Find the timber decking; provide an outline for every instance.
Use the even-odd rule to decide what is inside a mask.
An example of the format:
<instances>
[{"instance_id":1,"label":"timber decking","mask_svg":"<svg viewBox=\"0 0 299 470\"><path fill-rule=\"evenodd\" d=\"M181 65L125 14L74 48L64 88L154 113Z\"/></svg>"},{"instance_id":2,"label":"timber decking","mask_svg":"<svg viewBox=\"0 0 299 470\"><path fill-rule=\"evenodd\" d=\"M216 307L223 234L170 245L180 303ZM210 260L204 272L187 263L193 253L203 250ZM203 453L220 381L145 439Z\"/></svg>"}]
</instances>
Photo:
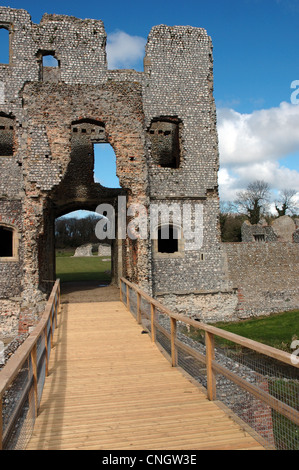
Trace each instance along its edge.
<instances>
[{"instance_id":1,"label":"timber decking","mask_svg":"<svg viewBox=\"0 0 299 470\"><path fill-rule=\"evenodd\" d=\"M112 302L64 304L55 333L49 368L49 375L46 379L40 408L32 437L27 448L31 450L49 449L62 450L72 449L85 450L93 449L102 450L222 450L243 449L254 450L263 448L254 438L245 431L214 402L209 401L201 390L184 376L179 369L173 368L138 324L122 303Z\"/></svg>"}]
</instances>

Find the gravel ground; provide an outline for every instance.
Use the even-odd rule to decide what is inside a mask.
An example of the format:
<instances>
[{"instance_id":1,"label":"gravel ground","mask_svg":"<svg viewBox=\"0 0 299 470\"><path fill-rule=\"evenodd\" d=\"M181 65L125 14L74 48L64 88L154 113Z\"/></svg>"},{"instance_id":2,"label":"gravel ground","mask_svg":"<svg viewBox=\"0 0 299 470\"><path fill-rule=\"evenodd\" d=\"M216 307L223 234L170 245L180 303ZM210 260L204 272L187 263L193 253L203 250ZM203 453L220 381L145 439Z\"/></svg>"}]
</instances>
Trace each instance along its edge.
<instances>
[{"instance_id":1,"label":"gravel ground","mask_svg":"<svg viewBox=\"0 0 299 470\"><path fill-rule=\"evenodd\" d=\"M107 283L99 281L87 281L85 282L66 282L61 284L61 303L71 303L94 302L118 301L120 297L119 289L117 286L111 285Z\"/></svg>"}]
</instances>

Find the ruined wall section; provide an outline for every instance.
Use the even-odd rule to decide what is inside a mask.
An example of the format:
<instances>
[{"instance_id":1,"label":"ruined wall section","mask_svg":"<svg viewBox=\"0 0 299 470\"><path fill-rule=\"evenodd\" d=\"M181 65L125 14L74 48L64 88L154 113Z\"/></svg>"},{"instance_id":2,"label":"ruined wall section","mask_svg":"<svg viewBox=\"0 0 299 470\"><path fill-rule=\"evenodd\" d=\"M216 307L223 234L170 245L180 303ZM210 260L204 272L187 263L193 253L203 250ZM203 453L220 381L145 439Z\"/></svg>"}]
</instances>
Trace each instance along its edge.
<instances>
[{"instance_id":1,"label":"ruined wall section","mask_svg":"<svg viewBox=\"0 0 299 470\"><path fill-rule=\"evenodd\" d=\"M204 29L179 26L170 27L162 25L153 28L149 34L144 63L145 69L143 88L143 98L147 136L150 191L151 203L164 204L168 206L179 204L181 208L187 203L193 208L197 205L201 205L203 210L203 245L190 250L182 249L180 253L171 255L167 258L156 256L154 245L152 261L155 294L163 295L167 293L186 294L193 292L212 292L229 288L222 257L218 222L219 206L217 174L219 164L218 145L216 125L216 113L213 95L213 65L211 40ZM180 155L171 162L171 154ZM174 131L178 137L174 143ZM196 229L193 220L191 230ZM159 162L159 150L162 155Z\"/></svg>"},{"instance_id":2,"label":"ruined wall section","mask_svg":"<svg viewBox=\"0 0 299 470\"><path fill-rule=\"evenodd\" d=\"M33 40L37 47L35 52L37 64L39 68L40 79L43 79L41 68L41 58L46 55L52 55L58 62L57 81L62 81L68 84L99 84L106 80L107 69L106 54L106 34L102 21L89 19L83 20L63 15L51 15L45 14L42 19L39 25L34 25L33 30Z\"/></svg>"},{"instance_id":3,"label":"ruined wall section","mask_svg":"<svg viewBox=\"0 0 299 470\"><path fill-rule=\"evenodd\" d=\"M176 117L181 124L181 162L178 171L167 168L160 168L150 159L151 197L164 198L181 196L187 198L197 196L206 197L207 189L213 190L218 187L217 176L219 162L216 123L216 114L213 96L213 73L212 46L210 38L204 29L180 26L170 27L162 25L153 28L149 34L144 62L145 66L145 75L143 88L144 106L146 129L150 128L152 120L167 117ZM166 177L168 185L164 185Z\"/></svg>"},{"instance_id":4,"label":"ruined wall section","mask_svg":"<svg viewBox=\"0 0 299 470\"><path fill-rule=\"evenodd\" d=\"M24 203L24 223L28 225L24 236L27 256L25 265L27 296L40 284L41 280L51 278L47 268L52 263L38 258L42 253L50 255L50 249L42 250L39 246L45 247L50 236L49 215L56 216L81 208L95 210L99 204L108 203L112 205L119 194L127 194L128 205L139 202L147 205L147 169L144 148L143 117L141 87L138 83L116 82L109 82L100 86L56 84L43 82L26 84L23 93L24 107L26 111L28 156L24 160L24 181L27 198ZM92 145L88 146L88 139L94 139L99 142L110 142L116 154L117 172L123 190L106 188L94 182ZM146 242L138 241L134 244L127 241L124 274L139 283L148 279L148 256ZM34 216L35 222L33 226L29 225ZM84 137L79 138L80 131Z\"/></svg>"},{"instance_id":5,"label":"ruined wall section","mask_svg":"<svg viewBox=\"0 0 299 470\"><path fill-rule=\"evenodd\" d=\"M227 258L229 275L233 283L233 285L238 291L239 302L237 309L237 318L247 318L250 316L279 312L286 310L298 309L299 300L298 287L299 271L299 252L297 243L280 242L258 243L253 242L251 243L225 243L223 245Z\"/></svg>"},{"instance_id":6,"label":"ruined wall section","mask_svg":"<svg viewBox=\"0 0 299 470\"><path fill-rule=\"evenodd\" d=\"M0 102L1 110L10 112L15 110L21 108L21 100L19 92L26 81L38 80L38 67L35 52L37 48L34 42L32 31L32 24L30 14L24 10L17 10L0 6L0 25L9 31L9 64L0 64L0 81L3 85L4 104ZM3 104L7 107L3 109Z\"/></svg>"},{"instance_id":7,"label":"ruined wall section","mask_svg":"<svg viewBox=\"0 0 299 470\"><path fill-rule=\"evenodd\" d=\"M0 155L0 217L3 225L9 214L13 214L19 225L11 228L19 235L17 259L0 260L0 322L7 325L5 334L16 327L20 312L27 318L44 298L40 289L53 275L54 261L50 246L53 246L53 225L55 216L81 208L95 209L101 202L114 203L117 196L121 191L104 188L93 182L93 163L89 155L88 168L84 166L84 158L80 165L76 163L72 166L72 122L84 119L98 119L105 129L105 142L110 142L116 153L118 164L118 175L128 195L130 202L139 200L147 205L147 173L144 143L144 118L139 74L133 71L108 73L106 59L106 35L102 21L76 18L58 15L44 15L39 25L33 24L27 11L0 7L0 26L9 31L9 64L0 64L0 141L4 155ZM135 242L132 247L126 239L124 246L124 274L134 280L145 284L149 282L147 242ZM44 60L47 56L57 60L57 67L45 66ZM7 315L13 315L13 320L9 321Z\"/></svg>"}]
</instances>

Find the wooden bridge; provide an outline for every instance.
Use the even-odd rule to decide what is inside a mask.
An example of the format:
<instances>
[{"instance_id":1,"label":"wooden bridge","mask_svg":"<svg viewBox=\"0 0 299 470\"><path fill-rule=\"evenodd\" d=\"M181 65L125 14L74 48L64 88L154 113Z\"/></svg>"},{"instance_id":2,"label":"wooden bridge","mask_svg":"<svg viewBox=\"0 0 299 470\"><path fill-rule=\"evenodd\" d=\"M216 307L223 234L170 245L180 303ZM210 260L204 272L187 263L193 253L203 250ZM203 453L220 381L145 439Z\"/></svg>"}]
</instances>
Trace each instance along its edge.
<instances>
[{"instance_id":1,"label":"wooden bridge","mask_svg":"<svg viewBox=\"0 0 299 470\"><path fill-rule=\"evenodd\" d=\"M126 450L217 450L256 450L265 448L265 441L223 405L211 396L211 388L207 392L179 367L174 367L176 358L172 351L168 361L156 345L153 319L147 333L139 320L134 318L124 303L130 303L128 285L123 284L122 301L64 304L59 314L59 298L56 302L53 297L49 320L36 329L36 338L41 338L42 331L49 340L44 344L52 344L50 360L48 351L45 356L45 377L42 395L39 391L38 362L40 344L34 351L34 337L29 345L22 345L12 363L7 365L0 376L0 390L4 399L3 390L17 373L13 371L16 362L25 351L30 352L33 374L25 395L30 396L30 390L34 389L34 404L28 406L24 420L28 423L33 416L34 426L29 438L16 438L26 441L26 450L50 449L63 450L69 449ZM8 442L8 424L3 425L1 442ZM141 298L137 290L136 305L137 319L141 309ZM172 318L169 340L173 347L176 342L171 338L176 329ZM214 388L213 377L207 365L207 379ZM158 304L154 300L150 310L154 313Z\"/></svg>"},{"instance_id":2,"label":"wooden bridge","mask_svg":"<svg viewBox=\"0 0 299 470\"><path fill-rule=\"evenodd\" d=\"M121 302L66 304L60 316L60 324L56 332L49 370L38 415L28 449L205 449L259 449L260 445L213 402L208 401L205 395L176 368L172 367L134 319Z\"/></svg>"}]
</instances>

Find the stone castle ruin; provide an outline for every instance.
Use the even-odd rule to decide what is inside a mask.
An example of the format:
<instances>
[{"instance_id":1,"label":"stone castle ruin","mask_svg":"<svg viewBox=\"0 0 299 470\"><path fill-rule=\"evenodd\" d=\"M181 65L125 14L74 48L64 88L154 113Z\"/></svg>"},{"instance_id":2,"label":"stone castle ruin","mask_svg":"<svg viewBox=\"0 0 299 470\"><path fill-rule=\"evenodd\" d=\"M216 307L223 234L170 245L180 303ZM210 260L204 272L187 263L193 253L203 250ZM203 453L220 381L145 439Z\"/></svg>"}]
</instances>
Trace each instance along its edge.
<instances>
[{"instance_id":1,"label":"stone castle ruin","mask_svg":"<svg viewBox=\"0 0 299 470\"><path fill-rule=\"evenodd\" d=\"M126 234L111 240L113 282L124 276L178 311L208 321L237 318L243 313L263 311L263 305L247 308L241 298L242 286L236 268L243 269L238 247L224 247L220 240L218 181L219 162L215 104L213 96L213 65L211 40L204 29L186 26L154 26L150 32L146 47L143 73L132 70L108 70L106 56L106 34L102 21L46 14L39 24L33 24L27 11L0 7L0 28L7 29L9 36L9 64L0 64L0 315L1 336L5 336L32 325L38 317L42 304L51 290L55 276L55 254L54 227L55 219L71 211L82 209L95 211L99 205L113 207L118 225L119 215L118 200L125 198L127 209L139 204L148 209L153 205L181 211L188 206L191 233L196 227L196 213L201 214L201 243L194 247L188 243L181 225L169 218L168 229L173 239L165 244L159 222L153 229L157 237L130 237ZM117 172L121 188L107 188L94 181L94 144L109 143L115 151ZM274 287L280 294L279 308L289 299L289 306L298 305L298 296L292 277L298 275L298 244L290 244L286 257L292 260L291 279ZM56 59L57 67L46 67L43 62L46 55ZM127 226L134 216L128 210L124 215ZM268 285L266 297L268 305L272 290Z\"/></svg>"},{"instance_id":2,"label":"stone castle ruin","mask_svg":"<svg viewBox=\"0 0 299 470\"><path fill-rule=\"evenodd\" d=\"M243 242L269 242L278 241L294 243L299 243L299 219L297 218L294 219L287 215L278 217L269 225L264 219L260 220L259 224L251 225L249 221L244 222L241 229L242 239Z\"/></svg>"}]
</instances>

